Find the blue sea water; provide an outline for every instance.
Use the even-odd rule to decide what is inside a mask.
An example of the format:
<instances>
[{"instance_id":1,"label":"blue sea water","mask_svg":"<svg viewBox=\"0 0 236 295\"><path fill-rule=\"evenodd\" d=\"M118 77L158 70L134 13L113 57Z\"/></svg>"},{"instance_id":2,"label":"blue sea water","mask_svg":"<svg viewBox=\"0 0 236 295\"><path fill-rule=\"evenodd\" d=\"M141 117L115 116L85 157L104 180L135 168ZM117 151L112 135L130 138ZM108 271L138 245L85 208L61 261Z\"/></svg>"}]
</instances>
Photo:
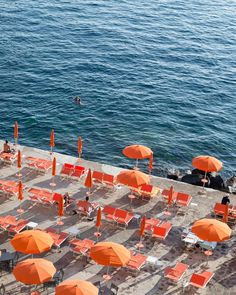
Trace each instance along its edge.
<instances>
[{"instance_id":1,"label":"blue sea water","mask_svg":"<svg viewBox=\"0 0 236 295\"><path fill-rule=\"evenodd\" d=\"M122 156L121 151L126 145L137 143L147 145L153 149L155 157L155 174L160 174L161 170L172 167L186 169L191 168L191 159L198 154L212 154L224 162L224 172L229 174L235 170L236 133L236 4L235 0L191 0L187 1L179 0L137 0L133 1L123 0L71 0L31 1L16 0L6 1L0 0L0 137L12 140L12 126L16 119L20 125L20 143L27 145L48 149L50 130L55 128L56 151L76 155L76 144L78 135L84 139L84 158L126 167L134 163ZM71 99L77 95L82 98L83 106L76 106Z\"/></svg>"}]
</instances>

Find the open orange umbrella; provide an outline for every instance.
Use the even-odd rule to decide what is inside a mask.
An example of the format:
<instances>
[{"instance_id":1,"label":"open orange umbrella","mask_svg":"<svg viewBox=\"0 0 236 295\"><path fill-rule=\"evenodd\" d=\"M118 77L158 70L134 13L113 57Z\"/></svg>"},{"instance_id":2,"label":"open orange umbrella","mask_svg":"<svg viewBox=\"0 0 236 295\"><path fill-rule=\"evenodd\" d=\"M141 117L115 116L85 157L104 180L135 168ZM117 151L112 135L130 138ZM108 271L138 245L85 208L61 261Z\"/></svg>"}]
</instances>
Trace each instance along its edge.
<instances>
[{"instance_id":1,"label":"open orange umbrella","mask_svg":"<svg viewBox=\"0 0 236 295\"><path fill-rule=\"evenodd\" d=\"M21 152L22 151L18 150L17 157L17 166L20 170L21 166L22 159L21 155Z\"/></svg>"},{"instance_id":2,"label":"open orange umbrella","mask_svg":"<svg viewBox=\"0 0 236 295\"><path fill-rule=\"evenodd\" d=\"M78 280L69 280L63 282L57 286L55 292L56 290L55 295L98 295L98 288L96 287L91 283L86 281Z\"/></svg>"},{"instance_id":3,"label":"open orange umbrella","mask_svg":"<svg viewBox=\"0 0 236 295\"><path fill-rule=\"evenodd\" d=\"M138 165L138 160L141 159L150 158L150 157L153 153L151 149L145 146L141 145L132 145L125 147L122 151L124 155L129 158L136 159L136 168Z\"/></svg>"},{"instance_id":4,"label":"open orange umbrella","mask_svg":"<svg viewBox=\"0 0 236 295\"><path fill-rule=\"evenodd\" d=\"M50 235L47 233L43 231L39 230L27 230L17 234L11 239L11 243L15 250L22 253L27 254L37 254L50 250L54 242Z\"/></svg>"},{"instance_id":5,"label":"open orange umbrella","mask_svg":"<svg viewBox=\"0 0 236 295\"><path fill-rule=\"evenodd\" d=\"M53 147L55 147L55 142L54 133L54 129L51 130L50 138L50 142L51 152L53 151Z\"/></svg>"},{"instance_id":6,"label":"open orange umbrella","mask_svg":"<svg viewBox=\"0 0 236 295\"><path fill-rule=\"evenodd\" d=\"M199 156L194 158L193 158L192 162L192 166L194 166L196 168L205 172L216 172L222 169L223 165L223 163L214 157L208 156Z\"/></svg>"},{"instance_id":7,"label":"open orange umbrella","mask_svg":"<svg viewBox=\"0 0 236 295\"><path fill-rule=\"evenodd\" d=\"M93 185L92 176L92 174L91 169L89 169L86 177L84 185L88 188L91 189Z\"/></svg>"},{"instance_id":8,"label":"open orange umbrella","mask_svg":"<svg viewBox=\"0 0 236 295\"><path fill-rule=\"evenodd\" d=\"M136 170L124 170L119 173L116 178L116 181L124 185L128 185L126 186L137 188L144 184L149 184L150 180L150 179L149 175L146 174Z\"/></svg>"},{"instance_id":9,"label":"open orange umbrella","mask_svg":"<svg viewBox=\"0 0 236 295\"><path fill-rule=\"evenodd\" d=\"M56 159L54 156L52 163L52 176L55 176L56 174Z\"/></svg>"},{"instance_id":10,"label":"open orange umbrella","mask_svg":"<svg viewBox=\"0 0 236 295\"><path fill-rule=\"evenodd\" d=\"M91 248L90 255L90 257L96 262L101 265L117 267L124 266L128 263L131 257L130 255L130 251L123 246L123 245L111 242L100 242Z\"/></svg>"},{"instance_id":11,"label":"open orange umbrella","mask_svg":"<svg viewBox=\"0 0 236 295\"><path fill-rule=\"evenodd\" d=\"M19 123L15 122L14 127L14 136L15 142L17 145L18 135L19 135L18 128L18 124Z\"/></svg>"},{"instance_id":12,"label":"open orange umbrella","mask_svg":"<svg viewBox=\"0 0 236 295\"><path fill-rule=\"evenodd\" d=\"M44 259L39 258L35 259L27 259L18 263L17 264L14 268L13 271L13 275L15 276L16 280L28 285L34 285L49 281L53 276L56 272L56 270L52 262L46 260Z\"/></svg>"},{"instance_id":13,"label":"open orange umbrella","mask_svg":"<svg viewBox=\"0 0 236 295\"><path fill-rule=\"evenodd\" d=\"M228 226L228 225L220 221L213 219L203 219L196 221L193 225L191 231L198 237L202 240L212 242L218 242L222 241L227 240L229 239L231 234L231 230Z\"/></svg>"},{"instance_id":14,"label":"open orange umbrella","mask_svg":"<svg viewBox=\"0 0 236 295\"><path fill-rule=\"evenodd\" d=\"M83 144L82 139L80 136L78 139L78 149L79 159L81 157L82 153Z\"/></svg>"}]
</instances>

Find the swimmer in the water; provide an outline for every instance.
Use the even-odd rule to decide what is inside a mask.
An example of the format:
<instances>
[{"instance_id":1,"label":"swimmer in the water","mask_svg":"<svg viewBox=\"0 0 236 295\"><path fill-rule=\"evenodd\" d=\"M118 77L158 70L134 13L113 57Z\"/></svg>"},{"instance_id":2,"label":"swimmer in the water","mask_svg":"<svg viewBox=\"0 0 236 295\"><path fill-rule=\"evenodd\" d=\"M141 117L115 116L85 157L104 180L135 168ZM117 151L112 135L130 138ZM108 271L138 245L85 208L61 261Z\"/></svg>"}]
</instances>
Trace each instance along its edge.
<instances>
[{"instance_id":1,"label":"swimmer in the water","mask_svg":"<svg viewBox=\"0 0 236 295\"><path fill-rule=\"evenodd\" d=\"M74 98L74 102L77 104L81 104L81 98L78 96Z\"/></svg>"}]
</instances>

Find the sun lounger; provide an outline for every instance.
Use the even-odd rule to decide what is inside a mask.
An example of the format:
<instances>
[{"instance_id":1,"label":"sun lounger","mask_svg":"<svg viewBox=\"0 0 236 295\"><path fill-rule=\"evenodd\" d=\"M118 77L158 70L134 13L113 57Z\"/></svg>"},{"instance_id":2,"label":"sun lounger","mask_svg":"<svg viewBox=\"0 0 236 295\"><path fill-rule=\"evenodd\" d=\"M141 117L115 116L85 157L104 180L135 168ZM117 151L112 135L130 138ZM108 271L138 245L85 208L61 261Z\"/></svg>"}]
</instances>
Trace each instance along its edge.
<instances>
[{"instance_id":1,"label":"sun lounger","mask_svg":"<svg viewBox=\"0 0 236 295\"><path fill-rule=\"evenodd\" d=\"M60 248L63 243L69 238L69 234L64 232L57 233L56 230L53 229L49 227L50 228L45 229L44 231L48 233L52 238L54 242L54 244L53 244L55 247Z\"/></svg>"},{"instance_id":2,"label":"sun lounger","mask_svg":"<svg viewBox=\"0 0 236 295\"><path fill-rule=\"evenodd\" d=\"M74 171L71 176L71 177L77 179L77 180L81 178L81 177L85 172L85 168L81 166L76 166L74 167Z\"/></svg>"},{"instance_id":3,"label":"sun lounger","mask_svg":"<svg viewBox=\"0 0 236 295\"><path fill-rule=\"evenodd\" d=\"M182 279L184 275L189 267L188 265L183 263L177 262L177 263L174 268L167 267L164 271L164 276L169 279L175 282L177 282Z\"/></svg>"},{"instance_id":4,"label":"sun lounger","mask_svg":"<svg viewBox=\"0 0 236 295\"><path fill-rule=\"evenodd\" d=\"M46 172L52 168L52 161L50 160L38 158L32 157L27 157L26 159L26 163L28 167L35 169L42 172Z\"/></svg>"},{"instance_id":5,"label":"sun lounger","mask_svg":"<svg viewBox=\"0 0 236 295\"><path fill-rule=\"evenodd\" d=\"M1 232L5 231L11 226L15 226L17 223L17 218L14 216L8 215L6 216L1 216L0 219L0 230Z\"/></svg>"},{"instance_id":6,"label":"sun lounger","mask_svg":"<svg viewBox=\"0 0 236 295\"><path fill-rule=\"evenodd\" d=\"M183 193L177 193L177 195L175 203L178 206L183 206L181 207L189 206L190 202L191 202L192 198L190 195Z\"/></svg>"},{"instance_id":7,"label":"sun lounger","mask_svg":"<svg viewBox=\"0 0 236 295\"><path fill-rule=\"evenodd\" d=\"M91 240L87 239L82 240L76 239L74 239L69 242L69 243L71 246L71 250L73 253L85 256L89 255L90 250L93 245L94 247L95 242Z\"/></svg>"},{"instance_id":8,"label":"sun lounger","mask_svg":"<svg viewBox=\"0 0 236 295\"><path fill-rule=\"evenodd\" d=\"M144 266L147 259L147 256L144 255L139 253L137 254L136 254L132 251L130 251L131 255L131 258L126 266L129 270L131 270L140 271L143 266Z\"/></svg>"},{"instance_id":9,"label":"sun lounger","mask_svg":"<svg viewBox=\"0 0 236 295\"><path fill-rule=\"evenodd\" d=\"M218 215L218 218L220 215L221 219L224 215L226 211L226 205L220 203L216 203L214 207L214 209L215 219Z\"/></svg>"},{"instance_id":10,"label":"sun lounger","mask_svg":"<svg viewBox=\"0 0 236 295\"><path fill-rule=\"evenodd\" d=\"M145 234L152 234L153 230L153 227L157 226L161 224L161 220L152 218L148 219L146 219L145 226Z\"/></svg>"},{"instance_id":11,"label":"sun lounger","mask_svg":"<svg viewBox=\"0 0 236 295\"><path fill-rule=\"evenodd\" d=\"M56 202L53 199L54 194L53 193L49 191L44 189L30 188L28 191L29 196L30 200L39 204L46 205L52 205Z\"/></svg>"},{"instance_id":12,"label":"sun lounger","mask_svg":"<svg viewBox=\"0 0 236 295\"><path fill-rule=\"evenodd\" d=\"M102 211L102 213L107 221L115 222L116 218L115 219L115 214L116 210L118 209L111 206L105 206Z\"/></svg>"},{"instance_id":13,"label":"sun lounger","mask_svg":"<svg viewBox=\"0 0 236 295\"><path fill-rule=\"evenodd\" d=\"M61 176L66 177L71 177L72 173L74 172L74 168L75 166L71 164L67 163L64 163L62 168L60 172Z\"/></svg>"},{"instance_id":14,"label":"sun lounger","mask_svg":"<svg viewBox=\"0 0 236 295\"><path fill-rule=\"evenodd\" d=\"M172 227L172 224L168 222L165 222L163 223L159 226L154 226L153 228L153 232L152 237L154 238L158 238L164 240L166 238L170 231Z\"/></svg>"},{"instance_id":15,"label":"sun lounger","mask_svg":"<svg viewBox=\"0 0 236 295\"><path fill-rule=\"evenodd\" d=\"M113 175L97 171L93 171L92 177L95 184L102 186L114 188L115 186L115 177Z\"/></svg>"},{"instance_id":16,"label":"sun lounger","mask_svg":"<svg viewBox=\"0 0 236 295\"><path fill-rule=\"evenodd\" d=\"M133 219L134 215L134 214L129 212L125 210L119 209L118 208L115 212L114 218L118 226L119 225L124 225L126 227L128 226L129 222Z\"/></svg>"},{"instance_id":17,"label":"sun lounger","mask_svg":"<svg viewBox=\"0 0 236 295\"><path fill-rule=\"evenodd\" d=\"M18 187L18 182L14 181L12 181L0 180L0 191L4 193L5 194L13 195L17 195L19 190ZM25 187L27 186L23 185L23 189L27 188Z\"/></svg>"},{"instance_id":18,"label":"sun lounger","mask_svg":"<svg viewBox=\"0 0 236 295\"><path fill-rule=\"evenodd\" d=\"M207 271L203 271L202 273L198 274L195 273L191 276L189 284L195 287L200 288L205 288L214 275L214 273Z\"/></svg>"},{"instance_id":19,"label":"sun lounger","mask_svg":"<svg viewBox=\"0 0 236 295\"><path fill-rule=\"evenodd\" d=\"M90 217L91 214L95 211L96 211L99 206L99 204L94 202L90 202L83 200L81 200L77 202L77 209L78 213L82 216Z\"/></svg>"},{"instance_id":20,"label":"sun lounger","mask_svg":"<svg viewBox=\"0 0 236 295\"><path fill-rule=\"evenodd\" d=\"M15 225L9 225L11 226L7 227L7 230L10 235L14 235L22 231L26 228L28 223L30 222L27 220L26 220L21 219L17 221Z\"/></svg>"},{"instance_id":21,"label":"sun lounger","mask_svg":"<svg viewBox=\"0 0 236 295\"><path fill-rule=\"evenodd\" d=\"M1 152L0 155L0 161L4 162L5 163L13 164L17 158L17 153L9 153Z\"/></svg>"},{"instance_id":22,"label":"sun lounger","mask_svg":"<svg viewBox=\"0 0 236 295\"><path fill-rule=\"evenodd\" d=\"M169 194L169 190L167 189L163 189L162 194L164 197L165 201L168 201ZM177 197L178 192L174 191L173 193L172 202L175 202Z\"/></svg>"},{"instance_id":23,"label":"sun lounger","mask_svg":"<svg viewBox=\"0 0 236 295\"><path fill-rule=\"evenodd\" d=\"M150 200L150 199L154 197L159 193L160 189L158 187L148 184L143 184L137 191L138 194L141 198Z\"/></svg>"},{"instance_id":24,"label":"sun lounger","mask_svg":"<svg viewBox=\"0 0 236 295\"><path fill-rule=\"evenodd\" d=\"M103 175L105 175L101 172L97 171L93 171L92 176L93 181L95 185L102 185L103 181Z\"/></svg>"}]
</instances>

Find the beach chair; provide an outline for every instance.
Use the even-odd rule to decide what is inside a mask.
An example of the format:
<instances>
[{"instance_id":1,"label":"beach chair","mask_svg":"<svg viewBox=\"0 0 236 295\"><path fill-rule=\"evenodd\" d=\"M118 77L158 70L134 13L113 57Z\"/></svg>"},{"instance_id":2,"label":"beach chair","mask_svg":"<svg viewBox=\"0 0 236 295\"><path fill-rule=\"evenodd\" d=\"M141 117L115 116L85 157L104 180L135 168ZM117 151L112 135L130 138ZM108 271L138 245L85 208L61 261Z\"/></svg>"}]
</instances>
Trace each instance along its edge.
<instances>
[{"instance_id":1,"label":"beach chair","mask_svg":"<svg viewBox=\"0 0 236 295\"><path fill-rule=\"evenodd\" d=\"M94 247L95 242L89 239L80 240L78 239L74 239L69 242L70 246L70 249L74 254L84 256L89 257L90 250L93 245Z\"/></svg>"},{"instance_id":2,"label":"beach chair","mask_svg":"<svg viewBox=\"0 0 236 295\"><path fill-rule=\"evenodd\" d=\"M104 173L103 176L103 184L107 187L113 189L115 189L115 176L110 174Z\"/></svg>"},{"instance_id":3,"label":"beach chair","mask_svg":"<svg viewBox=\"0 0 236 295\"><path fill-rule=\"evenodd\" d=\"M214 273L208 271L204 271L199 274L193 273L190 279L190 280L189 284L195 287L200 288L205 288L214 275Z\"/></svg>"},{"instance_id":4,"label":"beach chair","mask_svg":"<svg viewBox=\"0 0 236 295\"><path fill-rule=\"evenodd\" d=\"M44 231L48 233L52 238L54 242L54 244L53 244L56 248L60 248L63 243L69 238L69 234L64 232L57 233L55 229L48 227L50 228L45 229Z\"/></svg>"},{"instance_id":5,"label":"beach chair","mask_svg":"<svg viewBox=\"0 0 236 295\"><path fill-rule=\"evenodd\" d=\"M50 191L44 189L30 188L28 191L29 196L30 200L37 203L38 204L44 205L45 206L52 205L56 202L53 199L54 194Z\"/></svg>"},{"instance_id":6,"label":"beach chair","mask_svg":"<svg viewBox=\"0 0 236 295\"><path fill-rule=\"evenodd\" d=\"M214 213L216 219L218 217L222 218L224 216L226 209L226 205L220 203L216 203L213 209Z\"/></svg>"},{"instance_id":7,"label":"beach chair","mask_svg":"<svg viewBox=\"0 0 236 295\"><path fill-rule=\"evenodd\" d=\"M14 235L19 233L25 229L26 229L27 225L30 222L27 220L19 219L21 220L17 220L15 225L9 225L11 226L7 227L7 231L10 236L14 236Z\"/></svg>"},{"instance_id":8,"label":"beach chair","mask_svg":"<svg viewBox=\"0 0 236 295\"><path fill-rule=\"evenodd\" d=\"M74 166L74 170L72 174L71 175L72 178L78 180L82 177L83 174L84 176L85 171L85 167L81 166Z\"/></svg>"},{"instance_id":9,"label":"beach chair","mask_svg":"<svg viewBox=\"0 0 236 295\"><path fill-rule=\"evenodd\" d=\"M161 224L161 220L157 219L152 218L148 219L147 219L145 223L145 234L150 235L152 235L153 231L153 227L157 226Z\"/></svg>"},{"instance_id":10,"label":"beach chair","mask_svg":"<svg viewBox=\"0 0 236 295\"><path fill-rule=\"evenodd\" d=\"M52 167L52 161L50 160L44 159L33 157L27 157L26 159L26 163L28 167L45 173L49 171Z\"/></svg>"},{"instance_id":11,"label":"beach chair","mask_svg":"<svg viewBox=\"0 0 236 295\"><path fill-rule=\"evenodd\" d=\"M9 215L5 216L1 216L0 219L0 231L2 232L7 231L7 230L10 226L14 226L17 225L17 218L14 216Z\"/></svg>"},{"instance_id":12,"label":"beach chair","mask_svg":"<svg viewBox=\"0 0 236 295\"><path fill-rule=\"evenodd\" d=\"M177 262L174 268L168 267L164 270L164 277L169 279L175 282L177 282L182 279L184 275L189 267L188 265L183 263Z\"/></svg>"},{"instance_id":13,"label":"beach chair","mask_svg":"<svg viewBox=\"0 0 236 295\"><path fill-rule=\"evenodd\" d=\"M130 251L131 257L127 265L126 266L131 272L133 271L137 272L136 273L140 271L143 266L144 266L147 259L147 256L144 255L139 253L137 254L136 254L132 251Z\"/></svg>"},{"instance_id":14,"label":"beach chair","mask_svg":"<svg viewBox=\"0 0 236 295\"><path fill-rule=\"evenodd\" d=\"M184 193L178 193L176 199L175 203L177 206L184 207L189 206L190 203L192 199L192 196L189 195Z\"/></svg>"},{"instance_id":15,"label":"beach chair","mask_svg":"<svg viewBox=\"0 0 236 295\"><path fill-rule=\"evenodd\" d=\"M145 199L149 200L154 197L159 193L160 189L158 187L148 184L144 184L139 188L138 192L139 196L143 199Z\"/></svg>"},{"instance_id":16,"label":"beach chair","mask_svg":"<svg viewBox=\"0 0 236 295\"><path fill-rule=\"evenodd\" d=\"M114 222L116 221L115 211L118 209L111 206L105 206L102 211L102 213L107 221Z\"/></svg>"},{"instance_id":17,"label":"beach chair","mask_svg":"<svg viewBox=\"0 0 236 295\"><path fill-rule=\"evenodd\" d=\"M99 204L94 202L90 202L83 200L79 200L77 203L77 209L78 213L82 216L81 217L85 216L86 217L90 217L91 214L95 211L96 211L99 206Z\"/></svg>"},{"instance_id":18,"label":"beach chair","mask_svg":"<svg viewBox=\"0 0 236 295\"><path fill-rule=\"evenodd\" d=\"M101 172L97 171L93 171L92 175L92 179L93 179L95 185L102 185L103 183L103 175L105 175Z\"/></svg>"},{"instance_id":19,"label":"beach chair","mask_svg":"<svg viewBox=\"0 0 236 295\"><path fill-rule=\"evenodd\" d=\"M12 164L16 161L17 157L17 153L11 153L13 152L8 153L4 152L1 152L0 155L0 161L1 161L7 164Z\"/></svg>"},{"instance_id":20,"label":"beach chair","mask_svg":"<svg viewBox=\"0 0 236 295\"><path fill-rule=\"evenodd\" d=\"M124 225L125 227L126 228L131 220L133 219L134 215L134 214L129 212L122 209L117 209L115 212L115 213L114 217L117 224L118 225Z\"/></svg>"},{"instance_id":21,"label":"beach chair","mask_svg":"<svg viewBox=\"0 0 236 295\"><path fill-rule=\"evenodd\" d=\"M169 222L164 222L159 226L154 226L153 229L152 237L154 238L158 238L162 240L166 240L165 239L169 233L172 227L172 224Z\"/></svg>"},{"instance_id":22,"label":"beach chair","mask_svg":"<svg viewBox=\"0 0 236 295\"><path fill-rule=\"evenodd\" d=\"M62 168L60 172L60 174L63 178L70 177L71 177L71 176L73 173L75 169L75 166L71 164L67 163L64 163Z\"/></svg>"}]
</instances>

